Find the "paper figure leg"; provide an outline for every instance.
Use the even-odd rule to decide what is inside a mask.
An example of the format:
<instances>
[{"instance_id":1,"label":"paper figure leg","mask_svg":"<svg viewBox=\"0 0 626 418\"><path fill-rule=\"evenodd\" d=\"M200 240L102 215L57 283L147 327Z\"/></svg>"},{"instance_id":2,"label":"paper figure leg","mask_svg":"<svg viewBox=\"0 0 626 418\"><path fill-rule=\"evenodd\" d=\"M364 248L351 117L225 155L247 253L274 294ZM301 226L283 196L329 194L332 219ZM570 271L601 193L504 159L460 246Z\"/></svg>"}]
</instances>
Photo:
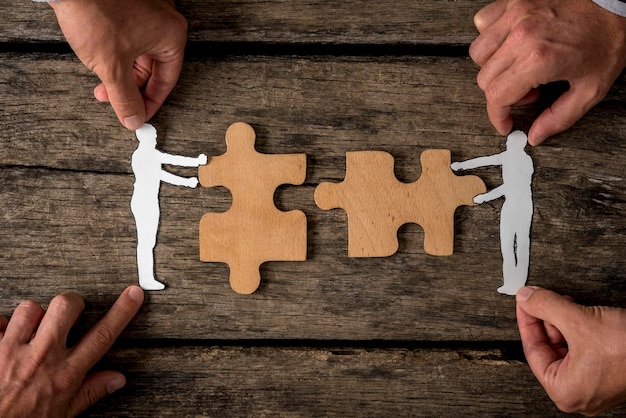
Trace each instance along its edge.
<instances>
[{"instance_id":1,"label":"paper figure leg","mask_svg":"<svg viewBox=\"0 0 626 418\"><path fill-rule=\"evenodd\" d=\"M156 243L156 238L158 227L159 212L157 207L157 211L136 212L137 240L137 262L140 287L146 290L161 290L165 288L164 284L156 280L154 273L154 256L153 254Z\"/></svg>"}]
</instances>

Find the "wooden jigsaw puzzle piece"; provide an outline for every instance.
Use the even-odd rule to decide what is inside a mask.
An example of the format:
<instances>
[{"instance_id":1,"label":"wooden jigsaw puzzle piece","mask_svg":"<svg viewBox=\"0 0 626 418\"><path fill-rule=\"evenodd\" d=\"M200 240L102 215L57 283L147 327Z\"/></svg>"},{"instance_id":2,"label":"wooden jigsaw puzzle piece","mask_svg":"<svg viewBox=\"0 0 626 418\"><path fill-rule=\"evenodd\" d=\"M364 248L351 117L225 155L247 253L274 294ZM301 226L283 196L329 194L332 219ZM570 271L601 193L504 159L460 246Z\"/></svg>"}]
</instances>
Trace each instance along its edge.
<instances>
[{"instance_id":1,"label":"wooden jigsaw puzzle piece","mask_svg":"<svg viewBox=\"0 0 626 418\"><path fill-rule=\"evenodd\" d=\"M476 176L458 176L453 173L450 167L451 163L451 154L449 150L425 150L420 157L422 173L418 181L413 184L418 184L420 189L416 200L421 203L421 219L419 223L424 230L424 249L427 254L443 256L452 255L454 248L454 215L457 208L462 205L474 206L473 198L477 195L486 192L486 187L482 179Z\"/></svg>"},{"instance_id":2,"label":"wooden jigsaw puzzle piece","mask_svg":"<svg viewBox=\"0 0 626 418\"><path fill-rule=\"evenodd\" d=\"M274 194L277 187L283 184L303 184L306 174L306 154L274 155L260 154L254 149L255 131L246 123L236 123L229 127L226 134L227 152L223 155L211 158L206 166L199 168L199 181L204 187L223 186L230 190L232 197L232 206L226 213L205 213L200 222L200 260L211 262L223 262L229 265L231 287L238 293L249 294L255 291L260 283L259 266L266 261L305 261L307 248L306 215L298 210L283 212L274 206Z\"/></svg>"},{"instance_id":3,"label":"wooden jigsaw puzzle piece","mask_svg":"<svg viewBox=\"0 0 626 418\"><path fill-rule=\"evenodd\" d=\"M325 182L318 185L315 191L314 198L317 206L324 210L341 208L347 213L348 221L348 257L363 257L386 256L394 254L398 250L397 230L404 222L396 216L397 208L396 193L397 186L394 174L394 159L391 154L379 151L346 152L346 175L344 181L340 183Z\"/></svg>"},{"instance_id":4,"label":"wooden jigsaw puzzle piece","mask_svg":"<svg viewBox=\"0 0 626 418\"><path fill-rule=\"evenodd\" d=\"M453 253L454 233L454 212L459 205L474 205L472 198L486 190L484 183L476 176L455 176L450 169L450 150L428 150L421 154L422 176L415 183L401 183L394 175L394 157L384 151L346 152L346 177L342 183L322 183L315 189L315 203L322 209L343 208L348 215L348 256L354 257L390 256L398 250L397 230L405 223L416 223L424 229L424 248L426 253L434 255L449 255Z\"/></svg>"},{"instance_id":5,"label":"wooden jigsaw puzzle piece","mask_svg":"<svg viewBox=\"0 0 626 418\"><path fill-rule=\"evenodd\" d=\"M230 269L230 286L236 292L242 294L251 294L259 287L261 278L259 271L260 265L268 261L304 261L306 257L306 218L303 212L297 211L266 214L257 213L254 216L247 211L231 213L207 213L200 220L200 260L207 262L222 262L228 264ZM232 219L240 220L248 218L248 222L235 223Z\"/></svg>"}]
</instances>

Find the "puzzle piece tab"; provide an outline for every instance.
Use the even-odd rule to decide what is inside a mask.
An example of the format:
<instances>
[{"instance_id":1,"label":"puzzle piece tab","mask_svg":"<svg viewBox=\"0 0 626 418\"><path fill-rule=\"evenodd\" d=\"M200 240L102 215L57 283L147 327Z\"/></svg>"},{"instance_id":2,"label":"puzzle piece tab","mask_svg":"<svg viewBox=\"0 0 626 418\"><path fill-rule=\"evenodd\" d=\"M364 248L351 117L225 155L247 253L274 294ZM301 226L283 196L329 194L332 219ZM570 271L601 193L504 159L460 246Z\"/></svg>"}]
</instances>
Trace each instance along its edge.
<instances>
[{"instance_id":1,"label":"puzzle piece tab","mask_svg":"<svg viewBox=\"0 0 626 418\"><path fill-rule=\"evenodd\" d=\"M420 157L422 172L421 177L414 183L403 183L397 180L394 173L394 157L388 153L380 151L346 152L346 177L342 183L323 182L315 189L315 202L322 209L342 208L346 211L348 219L348 256L353 257L380 257L393 255L398 249L397 230L405 223L417 223L424 229L424 251L433 255L452 255L454 242L454 214L457 207L463 205L473 205L473 197L487 190L483 182L478 176L457 176L450 170L451 155L449 150L425 150Z\"/></svg>"},{"instance_id":2,"label":"puzzle piece tab","mask_svg":"<svg viewBox=\"0 0 626 418\"><path fill-rule=\"evenodd\" d=\"M298 210L284 212L277 209L274 204L275 189L282 184L300 185L304 182L306 174L306 154L271 155L258 153L254 147L256 135L252 127L244 123L235 123L229 127L226 133L227 153L209 159L208 164L199 168L199 183L205 187L224 186L230 190L232 197L232 206L228 211L221 213L207 213L200 220L200 257L202 261L227 263L230 268L230 283L233 290L242 294L249 294L255 291L260 283L259 266L266 261L302 261L306 259L307 243L306 218L304 213Z\"/></svg>"}]
</instances>

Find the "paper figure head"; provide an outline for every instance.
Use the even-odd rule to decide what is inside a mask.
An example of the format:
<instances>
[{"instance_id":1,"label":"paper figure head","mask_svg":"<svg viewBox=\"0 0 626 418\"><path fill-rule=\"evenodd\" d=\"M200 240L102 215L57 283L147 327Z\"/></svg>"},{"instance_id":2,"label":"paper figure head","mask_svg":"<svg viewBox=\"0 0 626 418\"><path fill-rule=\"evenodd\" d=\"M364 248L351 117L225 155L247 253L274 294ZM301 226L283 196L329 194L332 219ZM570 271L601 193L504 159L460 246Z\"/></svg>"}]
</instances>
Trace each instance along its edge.
<instances>
[{"instance_id":1,"label":"paper figure head","mask_svg":"<svg viewBox=\"0 0 626 418\"><path fill-rule=\"evenodd\" d=\"M152 143L156 144L157 132L155 128L152 125L145 123L142 127L135 131L136 136L140 143L146 142L147 143Z\"/></svg>"},{"instance_id":2,"label":"paper figure head","mask_svg":"<svg viewBox=\"0 0 626 418\"><path fill-rule=\"evenodd\" d=\"M524 149L527 144L527 137L525 133L519 130L516 130L508 135L506 145L508 149Z\"/></svg>"}]
</instances>

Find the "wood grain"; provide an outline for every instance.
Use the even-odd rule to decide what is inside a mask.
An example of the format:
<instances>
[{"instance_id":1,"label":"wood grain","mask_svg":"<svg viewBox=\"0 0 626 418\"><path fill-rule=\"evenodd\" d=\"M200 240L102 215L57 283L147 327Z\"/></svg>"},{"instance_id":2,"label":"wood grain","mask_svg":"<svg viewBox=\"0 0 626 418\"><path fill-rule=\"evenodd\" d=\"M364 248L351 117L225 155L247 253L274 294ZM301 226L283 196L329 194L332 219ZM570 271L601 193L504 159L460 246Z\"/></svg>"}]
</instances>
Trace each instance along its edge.
<instances>
[{"instance_id":1,"label":"wood grain","mask_svg":"<svg viewBox=\"0 0 626 418\"><path fill-rule=\"evenodd\" d=\"M270 154L308 154L305 185L278 187L273 199L280 210L300 209L307 215L307 262L263 263L261 287L252 295L238 295L229 288L227 265L199 261L198 224L204 213L226 211L233 201L226 188L191 189L161 186L161 225L156 252L156 272L169 286L162 292L150 292L140 313L123 334L119 344L97 367L124 371L129 386L90 409L85 416L561 416L524 363L515 318L515 301L495 292L501 281L498 224L501 201L456 211L455 254L449 257L431 257L422 250L424 235L420 227L408 224L399 230L400 251L389 258L348 259L346 215L339 211L324 212L314 204L314 188L323 181L339 182L345 178L346 151L380 150L393 154L397 179L414 183L421 175L419 156L424 149L451 149L453 162L503 151L504 140L487 121L483 94L476 85L477 67L467 57L467 47L476 35L471 16L490 0L367 1L181 0L176 5L190 23L188 52L179 84L152 122L159 130L159 148L174 154L215 156L225 153L224 135L231 122L246 121L257 133L257 151ZM72 340L97 321L126 286L136 283L135 228L129 205L134 180L129 161L136 144L133 134L121 127L108 105L97 103L91 95L98 79L68 52L51 10L47 5L0 0L0 314L7 315L25 298L45 304L60 291L75 290L86 298L86 311ZM624 183L626 77L622 76L604 100L568 131L529 151L535 163L533 190L535 211L531 240L530 284L552 288L582 303L626 306L626 190ZM548 101L514 111L516 128L525 130ZM502 181L497 167L473 171L492 189ZM557 85L541 90L550 97ZM181 175L194 175L193 170L177 169ZM622 407L607 416L623 416Z\"/></svg>"},{"instance_id":2,"label":"wood grain","mask_svg":"<svg viewBox=\"0 0 626 418\"><path fill-rule=\"evenodd\" d=\"M426 1L396 0L372 1L362 0L351 0L339 2L331 0L243 0L239 1L219 0L204 1L182 0L177 2L177 8L189 21L189 42L243 42L285 44L341 44L364 45L371 44L398 45L468 45L478 34L472 23L472 16L489 2L485 0L432 0ZM33 4L28 1L17 2L8 0L0 0L0 42L37 42L64 41L55 19L53 11L45 4Z\"/></svg>"},{"instance_id":3,"label":"wood grain","mask_svg":"<svg viewBox=\"0 0 626 418\"><path fill-rule=\"evenodd\" d=\"M451 169L451 155L449 150L425 150L420 157L421 174L419 179L412 183L399 182L394 173L394 159L391 154L379 151L346 152L346 178L340 183L324 182L317 187L314 196L317 206L325 210L340 208L345 211L348 221L348 256L353 257L381 257L392 256L398 249L397 232L402 225L413 223L419 225L424 231L424 251L428 254L438 256L451 256L454 249L454 215L459 206L474 206L472 198L486 191L484 182L477 176L456 176Z\"/></svg>"},{"instance_id":4,"label":"wood grain","mask_svg":"<svg viewBox=\"0 0 626 418\"><path fill-rule=\"evenodd\" d=\"M130 416L134 417L163 416L187 417L210 416L332 416L353 417L386 416L519 416L563 417L536 382L525 363L511 358L502 349L426 349L404 348L368 349L349 347L316 348L298 347L189 347L183 346L146 349L123 349L112 352L103 366L125 370L129 382L125 388L102 401L87 412L87 417ZM626 408L622 407L602 416L623 416Z\"/></svg>"},{"instance_id":5,"label":"wood grain","mask_svg":"<svg viewBox=\"0 0 626 418\"><path fill-rule=\"evenodd\" d=\"M226 263L229 268L229 281L232 289L239 294L250 294L258 289L261 279L259 269L261 264L270 261L305 261L307 257L307 227L306 216L301 210L279 211L274 204L274 193L280 185L303 185L306 175L306 154L260 154L255 149L256 134L251 126L243 122L236 122L228 127L225 137L227 152L210 158L205 166L198 167L198 178L201 185L207 187L223 186L229 190L232 203L226 212L206 213L199 222L200 256L201 261Z\"/></svg>"}]
</instances>

